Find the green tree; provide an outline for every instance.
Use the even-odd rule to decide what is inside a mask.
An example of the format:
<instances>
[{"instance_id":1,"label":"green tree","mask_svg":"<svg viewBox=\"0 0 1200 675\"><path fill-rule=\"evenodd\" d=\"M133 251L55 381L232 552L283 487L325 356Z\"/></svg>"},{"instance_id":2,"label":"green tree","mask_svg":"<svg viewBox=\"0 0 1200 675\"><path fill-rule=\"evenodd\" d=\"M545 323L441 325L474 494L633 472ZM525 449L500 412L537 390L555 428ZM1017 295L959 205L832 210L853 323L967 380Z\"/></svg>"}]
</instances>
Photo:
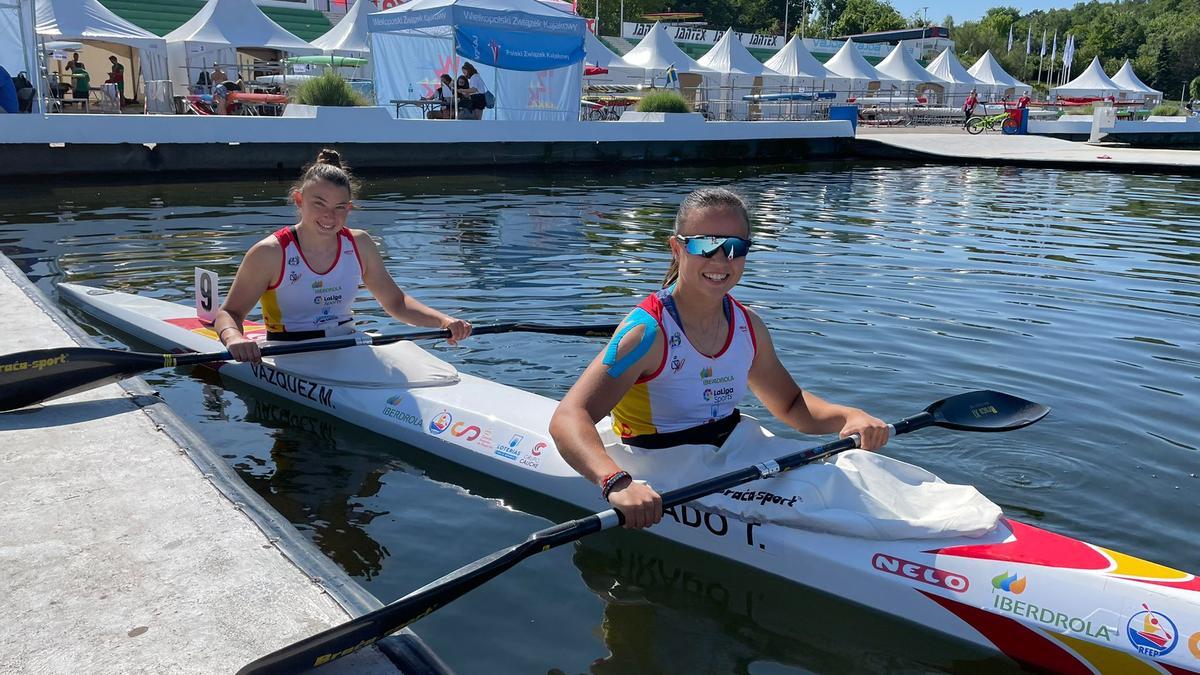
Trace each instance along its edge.
<instances>
[{"instance_id":1,"label":"green tree","mask_svg":"<svg viewBox=\"0 0 1200 675\"><path fill-rule=\"evenodd\" d=\"M1189 87L1191 99L1195 100L1200 99L1200 76L1198 76L1192 80Z\"/></svg>"},{"instance_id":2,"label":"green tree","mask_svg":"<svg viewBox=\"0 0 1200 675\"><path fill-rule=\"evenodd\" d=\"M848 0L844 10L832 29L833 35L845 35L898 29L906 27L906 21L893 6L885 0Z\"/></svg>"}]
</instances>

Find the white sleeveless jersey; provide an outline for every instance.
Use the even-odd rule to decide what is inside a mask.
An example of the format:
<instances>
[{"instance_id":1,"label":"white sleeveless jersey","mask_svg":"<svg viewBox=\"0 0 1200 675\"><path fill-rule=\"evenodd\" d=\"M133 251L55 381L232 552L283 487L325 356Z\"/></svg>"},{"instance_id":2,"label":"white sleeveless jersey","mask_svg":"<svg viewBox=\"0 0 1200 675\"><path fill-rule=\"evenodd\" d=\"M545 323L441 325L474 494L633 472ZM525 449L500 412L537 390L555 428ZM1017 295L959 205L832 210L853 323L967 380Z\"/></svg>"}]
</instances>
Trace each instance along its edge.
<instances>
[{"instance_id":1,"label":"white sleeveless jersey","mask_svg":"<svg viewBox=\"0 0 1200 675\"><path fill-rule=\"evenodd\" d=\"M651 375L638 380L612 411L613 430L623 438L680 431L730 416L748 389L748 377L756 352L756 339L746 309L731 296L727 296L729 330L723 348L714 355L703 354L692 346L676 318L669 291L665 289L647 298L630 314L630 319L656 322L664 337L664 350L658 369Z\"/></svg>"},{"instance_id":2,"label":"white sleeveless jersey","mask_svg":"<svg viewBox=\"0 0 1200 675\"><path fill-rule=\"evenodd\" d=\"M362 279L362 269L353 237L345 227L338 234L340 250L331 267L322 273L312 269L300 248L294 226L280 229L274 233L283 251L280 274L261 299L264 322L269 332L296 332L328 329L351 321L351 308Z\"/></svg>"}]
</instances>

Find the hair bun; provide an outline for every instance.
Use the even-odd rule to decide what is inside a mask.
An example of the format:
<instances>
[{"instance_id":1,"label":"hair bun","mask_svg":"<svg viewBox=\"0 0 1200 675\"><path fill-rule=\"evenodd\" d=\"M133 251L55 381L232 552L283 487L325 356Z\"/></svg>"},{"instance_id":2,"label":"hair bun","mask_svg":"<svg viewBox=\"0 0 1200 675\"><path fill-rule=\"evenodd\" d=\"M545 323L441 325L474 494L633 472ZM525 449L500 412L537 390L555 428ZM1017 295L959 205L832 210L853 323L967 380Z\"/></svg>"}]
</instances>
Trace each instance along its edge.
<instances>
[{"instance_id":1,"label":"hair bun","mask_svg":"<svg viewBox=\"0 0 1200 675\"><path fill-rule=\"evenodd\" d=\"M335 150L327 148L323 148L319 153L317 157L317 164L326 164L341 168L341 158L339 153Z\"/></svg>"}]
</instances>

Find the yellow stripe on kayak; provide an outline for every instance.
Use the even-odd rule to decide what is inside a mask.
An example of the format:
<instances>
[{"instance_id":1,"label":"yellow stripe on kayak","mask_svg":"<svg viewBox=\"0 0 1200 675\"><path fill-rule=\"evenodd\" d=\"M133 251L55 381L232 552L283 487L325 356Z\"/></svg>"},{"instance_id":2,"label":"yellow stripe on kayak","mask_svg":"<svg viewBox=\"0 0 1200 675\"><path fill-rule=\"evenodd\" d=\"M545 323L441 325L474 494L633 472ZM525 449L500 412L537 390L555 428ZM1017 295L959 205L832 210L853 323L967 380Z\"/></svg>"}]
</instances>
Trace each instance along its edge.
<instances>
[{"instance_id":1,"label":"yellow stripe on kayak","mask_svg":"<svg viewBox=\"0 0 1200 675\"><path fill-rule=\"evenodd\" d=\"M1110 557L1115 562L1115 568L1108 570L1108 574L1128 577L1166 581L1186 581L1192 578L1191 574L1105 548L1096 546L1100 550Z\"/></svg>"},{"instance_id":2,"label":"yellow stripe on kayak","mask_svg":"<svg viewBox=\"0 0 1200 675\"><path fill-rule=\"evenodd\" d=\"M1043 633L1060 642L1078 655L1099 675L1164 675L1162 670L1133 654L1108 647L1067 635L1044 631Z\"/></svg>"}]
</instances>

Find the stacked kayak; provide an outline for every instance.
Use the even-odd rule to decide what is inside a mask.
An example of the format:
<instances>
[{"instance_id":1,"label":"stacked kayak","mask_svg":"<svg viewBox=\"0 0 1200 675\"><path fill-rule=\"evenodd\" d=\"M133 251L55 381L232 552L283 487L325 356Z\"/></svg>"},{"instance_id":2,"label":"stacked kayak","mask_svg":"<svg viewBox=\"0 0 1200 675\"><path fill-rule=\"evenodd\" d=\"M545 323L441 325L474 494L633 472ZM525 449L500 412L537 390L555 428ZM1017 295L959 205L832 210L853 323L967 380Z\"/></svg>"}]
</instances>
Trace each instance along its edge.
<instances>
[{"instance_id":1,"label":"stacked kayak","mask_svg":"<svg viewBox=\"0 0 1200 675\"><path fill-rule=\"evenodd\" d=\"M869 540L767 524L748 523L685 505L667 510L662 523L649 532L747 565L1004 654L1027 666L1059 673L1168 674L1200 673L1200 580L1196 576L1008 519L984 536L941 539ZM463 373L429 355L421 379L389 386L390 378L364 380L362 373L344 372L351 361L329 358L327 367L315 367L311 359L291 366L285 359L257 364L223 363L221 374L487 474L591 511L604 507L595 486L579 477L558 454L546 428L557 401ZM125 293L61 283L60 296L102 322L174 354L220 350L214 331L197 320L189 307ZM407 343L406 360L421 351Z\"/></svg>"}]
</instances>

